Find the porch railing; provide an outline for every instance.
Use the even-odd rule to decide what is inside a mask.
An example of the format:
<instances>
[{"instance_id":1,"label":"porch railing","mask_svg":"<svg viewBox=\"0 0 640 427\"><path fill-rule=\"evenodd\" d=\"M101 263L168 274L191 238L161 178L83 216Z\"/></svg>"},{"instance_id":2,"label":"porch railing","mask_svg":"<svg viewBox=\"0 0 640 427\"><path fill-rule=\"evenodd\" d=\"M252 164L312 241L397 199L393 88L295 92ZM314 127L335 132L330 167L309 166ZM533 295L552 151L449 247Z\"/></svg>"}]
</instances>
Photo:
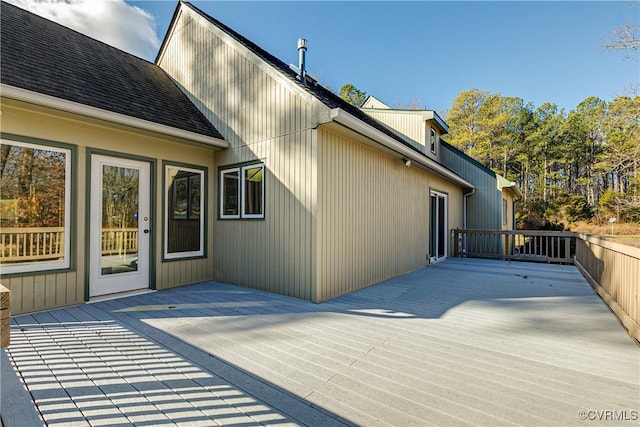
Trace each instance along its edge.
<instances>
[{"instance_id":1,"label":"porch railing","mask_svg":"<svg viewBox=\"0 0 640 427\"><path fill-rule=\"evenodd\" d=\"M453 248L453 255L459 257L494 258L508 260L534 261L554 263L573 263L573 257L575 245L575 234L571 232L564 232L521 230L463 230L458 229L452 230Z\"/></svg>"},{"instance_id":2,"label":"porch railing","mask_svg":"<svg viewBox=\"0 0 640 427\"><path fill-rule=\"evenodd\" d=\"M51 259L58 259L62 257L64 253L64 227L39 227L37 228L2 228L0 235L0 262L7 262L36 261Z\"/></svg>"},{"instance_id":3,"label":"porch railing","mask_svg":"<svg viewBox=\"0 0 640 427\"><path fill-rule=\"evenodd\" d=\"M0 234L0 263L39 261L62 258L64 254L64 227L39 227L37 228L2 228ZM136 253L138 249L138 228L116 228L110 229L104 228L102 232L102 253L106 255Z\"/></svg>"},{"instance_id":4,"label":"porch railing","mask_svg":"<svg viewBox=\"0 0 640 427\"><path fill-rule=\"evenodd\" d=\"M116 254L121 255L133 253L136 253L138 249L138 228L117 228L109 229L103 228L102 233L102 255L111 255Z\"/></svg>"},{"instance_id":5,"label":"porch railing","mask_svg":"<svg viewBox=\"0 0 640 427\"><path fill-rule=\"evenodd\" d=\"M452 230L453 256L460 257L493 258L511 260L538 261L542 262L575 264L578 269L626 328L630 336L640 341L640 243L622 239L582 233L522 230Z\"/></svg>"},{"instance_id":6,"label":"porch railing","mask_svg":"<svg viewBox=\"0 0 640 427\"><path fill-rule=\"evenodd\" d=\"M577 233L575 264L601 298L605 301L627 329L630 335L640 342L640 243L627 240L583 233Z\"/></svg>"}]
</instances>

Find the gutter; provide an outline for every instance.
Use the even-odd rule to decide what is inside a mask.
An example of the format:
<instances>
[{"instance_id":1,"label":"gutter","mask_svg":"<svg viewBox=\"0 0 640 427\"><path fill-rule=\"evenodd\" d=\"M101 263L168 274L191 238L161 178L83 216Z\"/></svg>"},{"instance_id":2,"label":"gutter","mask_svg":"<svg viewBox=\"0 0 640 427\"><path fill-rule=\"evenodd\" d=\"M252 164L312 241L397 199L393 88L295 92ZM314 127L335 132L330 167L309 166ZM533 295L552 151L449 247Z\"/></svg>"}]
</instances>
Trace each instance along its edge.
<instances>
[{"instance_id":1,"label":"gutter","mask_svg":"<svg viewBox=\"0 0 640 427\"><path fill-rule=\"evenodd\" d=\"M522 197L523 195L522 193L515 183L512 182L511 184L501 188L508 188L513 192L516 197Z\"/></svg>"},{"instance_id":2,"label":"gutter","mask_svg":"<svg viewBox=\"0 0 640 427\"><path fill-rule=\"evenodd\" d=\"M503 189L507 188L512 192L515 197L522 197L522 194L520 190L517 186L516 183L508 180L502 176L498 174L495 174L497 182L497 186L498 190L502 191Z\"/></svg>"},{"instance_id":3,"label":"gutter","mask_svg":"<svg viewBox=\"0 0 640 427\"><path fill-rule=\"evenodd\" d=\"M0 96L50 108L110 122L147 131L158 133L165 135L216 148L229 148L229 142L213 137L137 118L78 103L4 84L0 84Z\"/></svg>"},{"instance_id":4,"label":"gutter","mask_svg":"<svg viewBox=\"0 0 640 427\"><path fill-rule=\"evenodd\" d=\"M461 186L475 191L475 186L461 177L426 156L411 149L389 136L369 125L345 111L339 108L330 109L330 120L340 124L366 137L375 141L397 153L402 157L410 160L449 180Z\"/></svg>"}]
</instances>

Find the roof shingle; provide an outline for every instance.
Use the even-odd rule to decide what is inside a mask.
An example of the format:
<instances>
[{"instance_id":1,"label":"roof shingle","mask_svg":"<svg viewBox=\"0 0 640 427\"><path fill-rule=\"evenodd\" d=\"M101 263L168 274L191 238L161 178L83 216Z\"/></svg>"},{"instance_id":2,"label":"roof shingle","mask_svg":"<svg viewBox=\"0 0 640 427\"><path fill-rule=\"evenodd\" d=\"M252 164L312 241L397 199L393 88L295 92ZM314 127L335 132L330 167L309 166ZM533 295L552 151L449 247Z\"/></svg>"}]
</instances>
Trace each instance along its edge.
<instances>
[{"instance_id":1,"label":"roof shingle","mask_svg":"<svg viewBox=\"0 0 640 427\"><path fill-rule=\"evenodd\" d=\"M224 138L162 69L154 64L12 5L1 1L1 22L0 81L4 84L121 114L219 139Z\"/></svg>"}]
</instances>

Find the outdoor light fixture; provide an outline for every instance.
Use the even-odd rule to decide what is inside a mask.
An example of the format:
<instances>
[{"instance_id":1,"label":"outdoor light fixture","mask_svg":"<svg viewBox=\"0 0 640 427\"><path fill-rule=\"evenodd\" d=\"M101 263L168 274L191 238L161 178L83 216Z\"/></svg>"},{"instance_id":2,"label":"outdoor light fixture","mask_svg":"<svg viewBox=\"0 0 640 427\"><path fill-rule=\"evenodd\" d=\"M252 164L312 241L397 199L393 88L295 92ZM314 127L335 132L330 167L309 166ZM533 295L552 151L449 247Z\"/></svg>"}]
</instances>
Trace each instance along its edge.
<instances>
[{"instance_id":1,"label":"outdoor light fixture","mask_svg":"<svg viewBox=\"0 0 640 427\"><path fill-rule=\"evenodd\" d=\"M402 160L404 164L407 168L411 166L411 160L404 158Z\"/></svg>"}]
</instances>

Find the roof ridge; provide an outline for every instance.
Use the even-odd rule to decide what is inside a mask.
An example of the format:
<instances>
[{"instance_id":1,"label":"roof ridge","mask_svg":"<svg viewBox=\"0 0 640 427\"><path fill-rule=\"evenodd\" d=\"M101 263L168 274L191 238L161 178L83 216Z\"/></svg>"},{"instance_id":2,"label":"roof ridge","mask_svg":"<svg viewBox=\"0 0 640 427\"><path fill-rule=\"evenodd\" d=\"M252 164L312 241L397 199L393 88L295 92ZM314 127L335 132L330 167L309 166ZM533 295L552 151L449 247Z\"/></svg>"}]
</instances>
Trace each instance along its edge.
<instances>
[{"instance_id":1,"label":"roof ridge","mask_svg":"<svg viewBox=\"0 0 640 427\"><path fill-rule=\"evenodd\" d=\"M194 5L187 1L179 0L176 10L172 19L173 24L178 10L181 4L187 6L192 10L240 43L267 63L272 66L309 93L329 108L339 108L354 116L361 121L371 126L416 152L422 154L425 158L433 160L416 147L408 142L396 131L390 128L381 122L363 112L357 107L350 104L322 85L318 84L312 86L303 84L299 79L297 74L286 63L264 49L254 42L250 40L217 19L211 16ZM166 41L166 36L160 49L161 51ZM439 165L444 166L440 162L434 161Z\"/></svg>"},{"instance_id":2,"label":"roof ridge","mask_svg":"<svg viewBox=\"0 0 640 427\"><path fill-rule=\"evenodd\" d=\"M440 141L443 146L448 149L452 151L457 155L466 159L470 161L477 166L486 173L495 177L497 174L496 172L485 166L476 159L471 156L467 154L462 150L456 147L452 144L441 138Z\"/></svg>"}]
</instances>

